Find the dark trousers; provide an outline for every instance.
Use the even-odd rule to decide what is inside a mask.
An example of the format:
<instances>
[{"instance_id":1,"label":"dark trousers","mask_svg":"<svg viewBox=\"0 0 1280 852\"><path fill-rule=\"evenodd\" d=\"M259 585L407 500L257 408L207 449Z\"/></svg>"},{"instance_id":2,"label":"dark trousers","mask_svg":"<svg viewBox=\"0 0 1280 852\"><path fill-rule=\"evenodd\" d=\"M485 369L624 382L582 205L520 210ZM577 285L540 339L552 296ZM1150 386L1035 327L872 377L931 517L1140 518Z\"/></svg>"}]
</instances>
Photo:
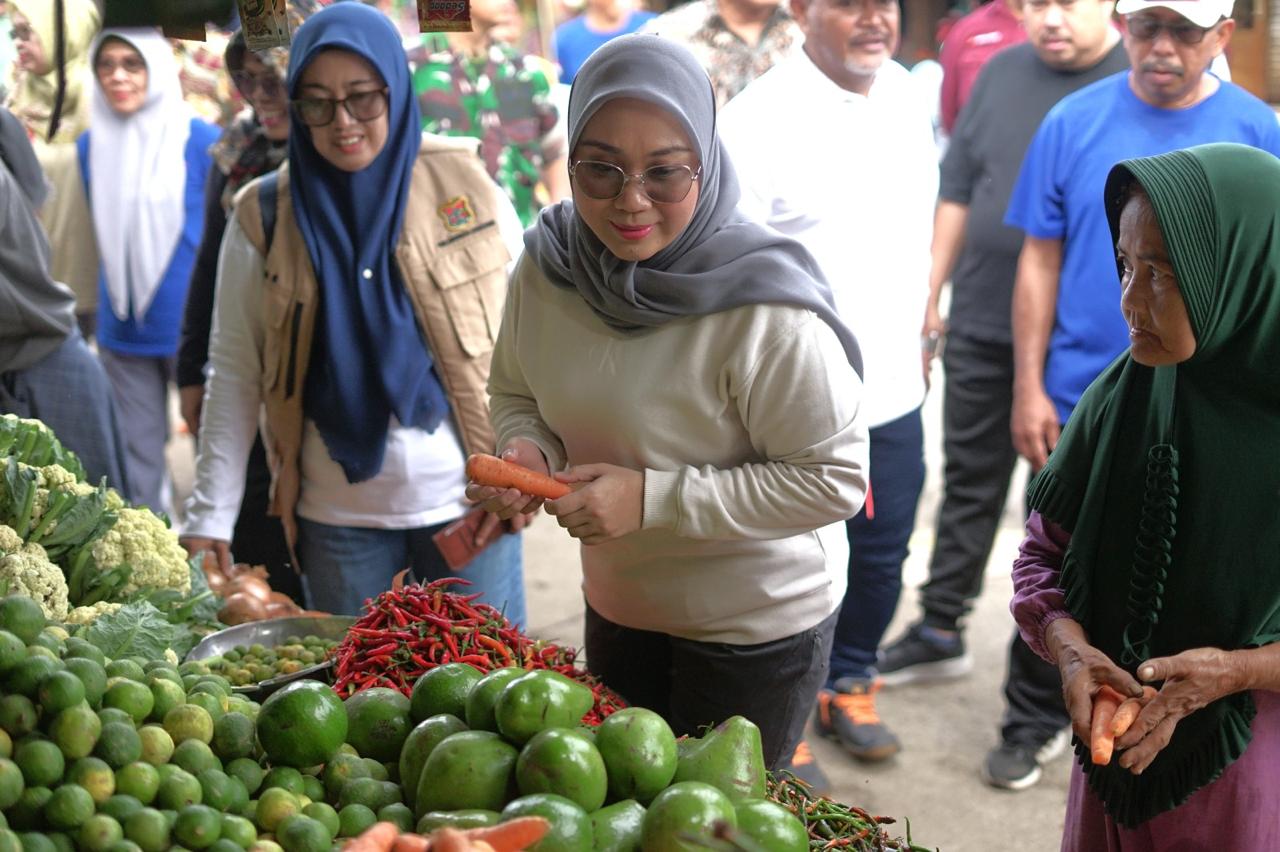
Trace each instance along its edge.
<instances>
[{"instance_id":1,"label":"dark trousers","mask_svg":"<svg viewBox=\"0 0 1280 852\"><path fill-rule=\"evenodd\" d=\"M247 463L244 495L232 536L231 551L237 562L266 566L271 589L287 595L299 604L304 604L304 594L300 575L293 565L280 519L268 515L271 478L265 449L260 437L255 438Z\"/></svg>"},{"instance_id":2,"label":"dark trousers","mask_svg":"<svg viewBox=\"0 0 1280 852\"><path fill-rule=\"evenodd\" d=\"M827 682L829 689L841 677L865 678L873 675L877 649L892 618L900 596L902 566L908 554L908 544L914 526L917 505L924 482L923 427L919 408L900 418L870 430L870 460L871 494L867 505L845 525L850 547L848 585L836 627Z\"/></svg>"},{"instance_id":3,"label":"dark trousers","mask_svg":"<svg viewBox=\"0 0 1280 852\"><path fill-rule=\"evenodd\" d=\"M587 604L584 627L588 669L632 704L656 711L667 720L676 735L699 735L701 727L717 724L735 715L742 715L760 727L766 766L771 769L783 764L795 751L826 674L836 616L832 615L814 627L783 639L750 646L689 640L662 633L625 627L602 617Z\"/></svg>"},{"instance_id":4,"label":"dark trousers","mask_svg":"<svg viewBox=\"0 0 1280 852\"><path fill-rule=\"evenodd\" d=\"M944 488L936 526L936 536L929 568L929 579L921 590L924 624L938 629L956 630L982 589L983 579L1017 459L1011 438L1010 425L1013 377L1013 354L1011 345L987 342L952 334L943 353L945 375L943 420L944 442Z\"/></svg>"},{"instance_id":5,"label":"dark trousers","mask_svg":"<svg viewBox=\"0 0 1280 852\"><path fill-rule=\"evenodd\" d=\"M1024 643L1015 627L1009 651L1007 673L1004 688L1006 703L1004 716L1001 722L1001 734L1003 742L1036 745L1042 744L1059 730L1070 725L1070 718L1066 710L1062 692L1062 682L1058 668L1039 657Z\"/></svg>"}]
</instances>

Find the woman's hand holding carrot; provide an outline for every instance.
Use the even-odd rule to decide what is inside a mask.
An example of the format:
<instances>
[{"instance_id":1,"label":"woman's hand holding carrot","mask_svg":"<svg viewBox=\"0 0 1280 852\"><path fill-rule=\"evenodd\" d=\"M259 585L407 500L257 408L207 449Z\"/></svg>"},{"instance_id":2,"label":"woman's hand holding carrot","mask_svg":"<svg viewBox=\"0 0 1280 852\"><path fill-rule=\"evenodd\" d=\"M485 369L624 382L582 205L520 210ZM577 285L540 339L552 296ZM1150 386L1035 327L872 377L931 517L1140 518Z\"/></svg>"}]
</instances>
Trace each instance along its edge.
<instances>
[{"instance_id":1,"label":"woman's hand holding carrot","mask_svg":"<svg viewBox=\"0 0 1280 852\"><path fill-rule=\"evenodd\" d=\"M588 545L600 544L638 531L643 522L644 472L609 464L588 464L576 466L555 476L558 481L574 486L573 493L547 503L546 512L557 517L560 525L569 531L570 535Z\"/></svg>"},{"instance_id":2,"label":"woman's hand holding carrot","mask_svg":"<svg viewBox=\"0 0 1280 852\"><path fill-rule=\"evenodd\" d=\"M1069 618L1060 618L1051 622L1045 630L1045 644L1056 662L1062 678L1064 701L1072 722L1073 733L1083 742L1091 743L1094 717L1094 699L1103 686L1115 691L1122 698L1137 697L1142 694L1141 686L1129 673L1119 667L1103 652L1089 643L1080 624Z\"/></svg>"},{"instance_id":3,"label":"woman's hand holding carrot","mask_svg":"<svg viewBox=\"0 0 1280 852\"><path fill-rule=\"evenodd\" d=\"M482 544L488 536L496 535L499 528L499 521L511 520L513 531L517 531L527 525L529 518L544 504L544 498L532 495L514 487L491 485L472 480L466 487L466 497L489 512L491 516L477 533L477 542ZM533 474L549 478L548 464L541 450L533 442L526 439L518 438L511 440L501 453L501 460L518 466ZM469 476L476 466L469 462L468 472Z\"/></svg>"}]
</instances>

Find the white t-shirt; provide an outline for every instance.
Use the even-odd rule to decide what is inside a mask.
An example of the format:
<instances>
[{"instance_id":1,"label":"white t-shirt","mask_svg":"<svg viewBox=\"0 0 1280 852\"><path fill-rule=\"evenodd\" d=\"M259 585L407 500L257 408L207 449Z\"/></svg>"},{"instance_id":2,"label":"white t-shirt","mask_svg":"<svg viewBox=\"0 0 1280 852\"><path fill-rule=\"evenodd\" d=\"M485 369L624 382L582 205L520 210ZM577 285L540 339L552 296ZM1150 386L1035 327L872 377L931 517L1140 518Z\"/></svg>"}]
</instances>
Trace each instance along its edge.
<instances>
[{"instance_id":1,"label":"white t-shirt","mask_svg":"<svg viewBox=\"0 0 1280 852\"><path fill-rule=\"evenodd\" d=\"M817 68L802 49L754 81L721 111L718 126L742 185L742 211L801 242L814 255L832 287L838 311L857 336L863 355L867 422L874 428L901 417L921 405L925 390L920 357L920 333L927 298L933 213L938 191L938 166L928 103L906 69L891 60L880 69L868 97L842 89Z\"/></svg>"}]
</instances>

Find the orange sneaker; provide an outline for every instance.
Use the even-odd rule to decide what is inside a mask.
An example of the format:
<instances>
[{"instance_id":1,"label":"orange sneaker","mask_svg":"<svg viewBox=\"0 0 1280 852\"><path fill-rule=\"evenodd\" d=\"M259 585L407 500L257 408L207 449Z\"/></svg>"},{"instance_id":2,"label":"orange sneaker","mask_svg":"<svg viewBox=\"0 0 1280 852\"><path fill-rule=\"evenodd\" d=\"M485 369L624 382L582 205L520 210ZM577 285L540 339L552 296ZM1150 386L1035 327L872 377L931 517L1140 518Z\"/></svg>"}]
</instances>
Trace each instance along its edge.
<instances>
[{"instance_id":1,"label":"orange sneaker","mask_svg":"<svg viewBox=\"0 0 1280 852\"><path fill-rule=\"evenodd\" d=\"M902 744L881 720L876 709L875 696L882 686L878 679L842 678L836 682L835 689L824 689L819 692L815 726L820 734L839 743L854 757L864 761L873 762L885 760L899 752Z\"/></svg>"},{"instance_id":2,"label":"orange sneaker","mask_svg":"<svg viewBox=\"0 0 1280 852\"><path fill-rule=\"evenodd\" d=\"M779 766L778 770L788 772L807 786L813 796L822 796L829 795L831 786L830 781L817 762L806 740L802 739L789 759Z\"/></svg>"}]
</instances>

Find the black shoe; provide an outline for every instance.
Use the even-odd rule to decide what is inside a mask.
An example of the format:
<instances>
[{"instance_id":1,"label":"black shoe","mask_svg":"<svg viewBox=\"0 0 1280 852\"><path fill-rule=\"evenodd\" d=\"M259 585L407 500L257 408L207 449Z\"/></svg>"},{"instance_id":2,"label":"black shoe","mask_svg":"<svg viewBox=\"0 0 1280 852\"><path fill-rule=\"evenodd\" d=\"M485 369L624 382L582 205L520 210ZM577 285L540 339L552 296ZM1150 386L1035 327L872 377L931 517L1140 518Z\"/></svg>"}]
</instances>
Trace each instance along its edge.
<instances>
[{"instance_id":1,"label":"black shoe","mask_svg":"<svg viewBox=\"0 0 1280 852\"><path fill-rule=\"evenodd\" d=\"M794 753L778 770L788 772L807 787L809 793L812 798L829 795L831 791L831 783L828 777L818 764L806 740L801 740Z\"/></svg>"},{"instance_id":2,"label":"black shoe","mask_svg":"<svg viewBox=\"0 0 1280 852\"><path fill-rule=\"evenodd\" d=\"M1070 731L1063 728L1046 741L1038 744L1026 744L1003 742L989 753L982 768L982 779L993 787L1015 791L1026 789L1037 783L1042 776L1042 766L1064 752L1070 739Z\"/></svg>"},{"instance_id":3,"label":"black shoe","mask_svg":"<svg viewBox=\"0 0 1280 852\"><path fill-rule=\"evenodd\" d=\"M949 638L918 622L904 634L880 652L877 669L885 686L896 686L916 682L957 678L967 675L973 669L973 657L966 650L959 633Z\"/></svg>"},{"instance_id":4,"label":"black shoe","mask_svg":"<svg viewBox=\"0 0 1280 852\"><path fill-rule=\"evenodd\" d=\"M897 753L901 747L899 740L880 719L875 704L875 695L881 687L879 680L852 678L842 678L836 682L834 690L824 689L819 692L815 727L820 734L841 744L850 754L863 761L873 762L885 760Z\"/></svg>"}]
</instances>

